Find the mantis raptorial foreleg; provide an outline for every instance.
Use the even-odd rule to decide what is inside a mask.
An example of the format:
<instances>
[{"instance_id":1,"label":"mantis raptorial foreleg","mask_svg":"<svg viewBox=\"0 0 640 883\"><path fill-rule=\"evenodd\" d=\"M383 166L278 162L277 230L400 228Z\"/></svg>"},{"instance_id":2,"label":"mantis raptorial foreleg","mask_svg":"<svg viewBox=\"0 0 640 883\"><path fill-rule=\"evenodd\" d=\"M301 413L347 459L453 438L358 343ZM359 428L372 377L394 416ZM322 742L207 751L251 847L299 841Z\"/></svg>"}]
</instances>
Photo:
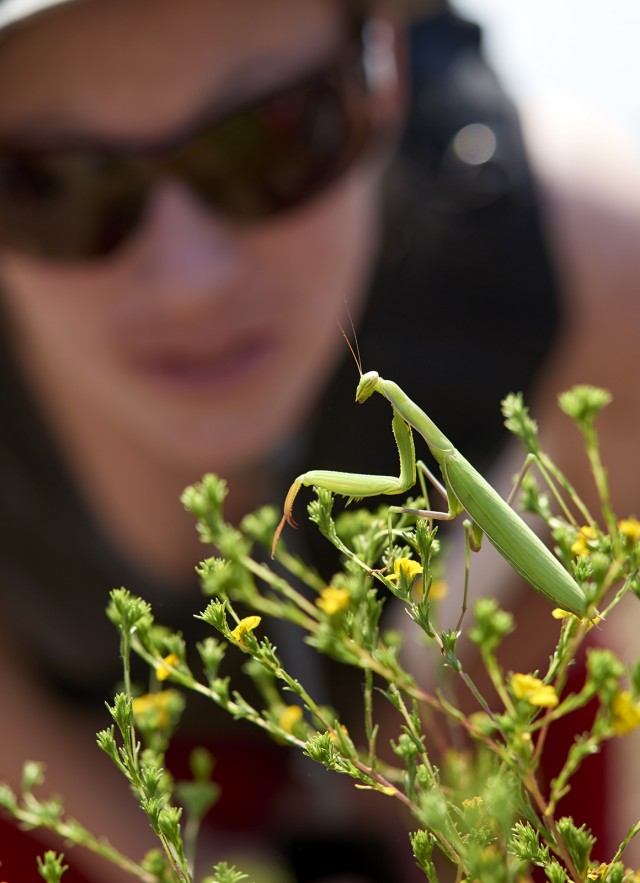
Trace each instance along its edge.
<instances>
[{"instance_id":1,"label":"mantis raptorial foreleg","mask_svg":"<svg viewBox=\"0 0 640 883\"><path fill-rule=\"evenodd\" d=\"M400 458L400 475L396 477L314 470L300 475L291 486L285 502L283 517L274 536L273 554L285 522L293 523L292 506L299 489L304 485L315 485L353 499L384 494L402 494L415 484L417 468L412 428L422 436L441 469L444 485L434 480L447 499L448 511L408 510L402 507L391 507L391 511L410 512L428 518L450 519L466 510L472 521L470 543L477 545L483 532L513 569L554 604L583 617L587 612L587 603L582 589L538 537L461 454L423 411L403 391L397 384L382 378L374 371L361 375L356 394L356 401L362 403L376 391L389 401L393 410L392 426Z\"/></svg>"}]
</instances>

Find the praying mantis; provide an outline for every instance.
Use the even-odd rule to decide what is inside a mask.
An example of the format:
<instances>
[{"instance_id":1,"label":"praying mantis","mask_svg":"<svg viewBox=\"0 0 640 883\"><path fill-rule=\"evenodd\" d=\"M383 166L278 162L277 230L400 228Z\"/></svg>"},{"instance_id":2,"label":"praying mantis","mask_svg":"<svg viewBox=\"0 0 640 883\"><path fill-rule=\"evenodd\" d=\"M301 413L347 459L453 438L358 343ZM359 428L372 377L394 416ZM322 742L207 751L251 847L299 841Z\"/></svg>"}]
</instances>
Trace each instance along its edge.
<instances>
[{"instance_id":1,"label":"praying mantis","mask_svg":"<svg viewBox=\"0 0 640 883\"><path fill-rule=\"evenodd\" d=\"M376 392L388 399L393 411L392 429L400 458L400 476L372 475L313 469L298 476L291 486L285 500L283 516L274 536L272 551L273 556L285 522L295 526L292 511L294 500L302 486L316 486L353 499L369 496L400 494L410 489L416 482L418 465L447 498L448 511L415 510L392 506L389 511L409 512L425 518L449 520L466 510L473 523L473 545L477 550L483 532L502 556L518 574L554 604L580 617L587 616L587 602L582 589L542 541L514 510L461 454L419 406L414 403L395 382L383 379L375 370L361 374L356 393L356 402L363 403ZM416 461L412 429L422 436L438 464L444 480L443 487L424 465Z\"/></svg>"}]
</instances>

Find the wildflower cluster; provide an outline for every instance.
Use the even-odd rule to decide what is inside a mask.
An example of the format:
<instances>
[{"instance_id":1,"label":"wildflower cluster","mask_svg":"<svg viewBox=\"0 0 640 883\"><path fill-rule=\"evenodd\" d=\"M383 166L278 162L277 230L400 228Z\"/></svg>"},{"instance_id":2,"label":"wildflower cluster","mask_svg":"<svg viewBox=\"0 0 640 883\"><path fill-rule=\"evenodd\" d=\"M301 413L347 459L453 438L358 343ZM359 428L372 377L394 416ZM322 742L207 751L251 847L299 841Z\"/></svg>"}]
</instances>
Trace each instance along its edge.
<instances>
[{"instance_id":1,"label":"wildflower cluster","mask_svg":"<svg viewBox=\"0 0 640 883\"><path fill-rule=\"evenodd\" d=\"M192 670L182 638L156 626L149 606L123 590L113 592L108 614L120 632L126 687L108 708L115 725L99 734L99 743L129 781L160 840L163 853L153 856L157 874L139 879L192 881L192 843L184 844L180 813L172 801L178 792L164 770L163 756L189 690L199 692L237 719L250 722L280 744L302 752L327 769L351 778L358 788L370 790L409 813L409 839L415 862L430 882L455 878L460 883L524 883L540 867L550 883L634 883L640 874L624 864L624 850L640 829L640 822L630 821L629 833L609 861L603 861L587 818L574 820L563 814L562 803L583 761L608 742L640 728L640 662L628 666L602 644L609 615L618 604L634 604L640 594L640 523L634 514L618 519L611 507L593 422L609 396L590 387L579 387L561 397L561 407L578 423L600 496L600 511L593 515L539 444L537 429L520 396L511 396L502 404L507 425L525 444L529 462L545 483L541 490L530 469L521 484L521 504L547 524L558 555L586 597L584 617L549 606L548 626L556 644L532 672L505 669L503 643L518 626L513 616L492 598L476 599L467 623L464 602L459 618L443 630L441 601L447 590L437 526L414 511L430 508L427 499L410 500L389 525L386 510L353 509L334 518L332 494L318 489L308 516L342 555L342 568L327 581L280 544L277 565L267 564L278 514L270 508L251 514L236 528L224 521L225 482L210 474L184 492L183 505L198 518L200 537L216 551L198 569L208 603L197 616L213 630L197 647L203 675ZM363 682L360 735L345 723L344 714L322 705L303 681L289 674L268 634L273 617L299 628L300 638L320 652L359 671ZM576 736L557 775L543 787L542 762L556 722L588 706L593 710L593 725ZM226 656L241 653L261 699L249 701L225 675ZM419 631L422 644L420 671L432 674L419 684L402 654L404 637L411 629ZM137 693L130 681L128 661L132 652L147 661L151 675L149 691ZM207 763L193 781L203 789L191 807L209 806L216 796ZM577 655L595 628L600 641L586 650L586 671L580 684L568 679ZM206 883L234 883L244 875L221 862ZM0 803L17 817L27 809L13 794L0 790ZM463 647L476 649L483 665L481 675L467 664ZM387 608L405 610L405 629L392 628ZM391 733L390 752L378 743L382 729ZM62 870L50 870L49 882L59 880ZM53 869L63 860L54 856L48 861ZM466 701L453 700L458 686Z\"/></svg>"}]
</instances>

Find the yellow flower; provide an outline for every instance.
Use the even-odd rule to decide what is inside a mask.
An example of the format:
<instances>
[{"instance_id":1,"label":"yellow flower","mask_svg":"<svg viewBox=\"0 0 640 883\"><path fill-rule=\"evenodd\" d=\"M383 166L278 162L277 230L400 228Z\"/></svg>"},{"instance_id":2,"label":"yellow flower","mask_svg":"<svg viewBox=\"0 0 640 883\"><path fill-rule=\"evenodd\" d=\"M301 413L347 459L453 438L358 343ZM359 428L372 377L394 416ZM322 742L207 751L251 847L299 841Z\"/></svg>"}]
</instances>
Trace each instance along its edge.
<instances>
[{"instance_id":1,"label":"yellow flower","mask_svg":"<svg viewBox=\"0 0 640 883\"><path fill-rule=\"evenodd\" d=\"M399 579L401 574L403 575L407 582L411 582L416 576L423 573L423 569L419 562L408 558L398 558L394 561L393 574L388 577L389 580L394 581Z\"/></svg>"},{"instance_id":2,"label":"yellow flower","mask_svg":"<svg viewBox=\"0 0 640 883\"><path fill-rule=\"evenodd\" d=\"M569 617L575 617L576 615L561 608L554 608L551 613L554 618L559 620ZM602 620L602 618L598 616L594 616L591 620L584 617L577 617L580 623L588 622L589 628L599 624Z\"/></svg>"},{"instance_id":3,"label":"yellow flower","mask_svg":"<svg viewBox=\"0 0 640 883\"><path fill-rule=\"evenodd\" d=\"M330 616L334 615L347 609L350 603L350 594L348 589L331 586L327 586L321 592L316 602L317 606Z\"/></svg>"},{"instance_id":4,"label":"yellow flower","mask_svg":"<svg viewBox=\"0 0 640 883\"><path fill-rule=\"evenodd\" d=\"M624 519L618 522L618 531L633 543L640 541L640 521L633 517L626 519Z\"/></svg>"},{"instance_id":5,"label":"yellow flower","mask_svg":"<svg viewBox=\"0 0 640 883\"><path fill-rule=\"evenodd\" d=\"M428 597L430 601L440 601L445 598L448 592L448 585L445 580L439 579L432 581L428 591ZM416 580L412 588L412 592L414 599L418 602L422 600L424 596L422 580ZM396 576L394 574L391 579L395 580ZM420 569L416 575L422 572ZM409 581L412 578L408 577Z\"/></svg>"},{"instance_id":6,"label":"yellow flower","mask_svg":"<svg viewBox=\"0 0 640 883\"><path fill-rule=\"evenodd\" d=\"M170 690L158 691L160 692L148 693L132 699L132 710L134 717L139 720L144 719L147 725L161 728L166 726L169 722L169 706L175 694Z\"/></svg>"},{"instance_id":7,"label":"yellow flower","mask_svg":"<svg viewBox=\"0 0 640 883\"><path fill-rule=\"evenodd\" d=\"M331 740L334 744L339 745L339 739L336 731L329 731L329 736ZM347 738L349 735L347 727L344 724L340 725L340 729Z\"/></svg>"},{"instance_id":8,"label":"yellow flower","mask_svg":"<svg viewBox=\"0 0 640 883\"><path fill-rule=\"evenodd\" d=\"M261 621L261 616L253 615L242 619L231 633L231 637L235 642L242 644L246 635L257 628Z\"/></svg>"},{"instance_id":9,"label":"yellow flower","mask_svg":"<svg viewBox=\"0 0 640 883\"><path fill-rule=\"evenodd\" d=\"M589 555L593 551L588 542L595 540L597 537L597 533L593 527L586 525L581 527L577 538L571 546L571 552L577 556L582 556Z\"/></svg>"},{"instance_id":10,"label":"yellow flower","mask_svg":"<svg viewBox=\"0 0 640 883\"><path fill-rule=\"evenodd\" d=\"M432 580L429 592L429 599L438 601L444 599L448 592L448 585L446 581L442 579Z\"/></svg>"},{"instance_id":11,"label":"yellow flower","mask_svg":"<svg viewBox=\"0 0 640 883\"><path fill-rule=\"evenodd\" d=\"M612 724L615 733L620 736L626 735L635 729L640 726L640 706L632 697L630 692L625 690L618 693L614 698L611 707L613 717Z\"/></svg>"},{"instance_id":12,"label":"yellow flower","mask_svg":"<svg viewBox=\"0 0 640 883\"><path fill-rule=\"evenodd\" d=\"M286 732L292 734L296 725L303 719L303 712L299 705L289 705L284 708L279 717L279 726Z\"/></svg>"},{"instance_id":13,"label":"yellow flower","mask_svg":"<svg viewBox=\"0 0 640 883\"><path fill-rule=\"evenodd\" d=\"M395 796L398 794L398 790L392 786L384 786L378 783L368 784L368 785L357 783L353 786L358 790L375 791L387 796Z\"/></svg>"},{"instance_id":14,"label":"yellow flower","mask_svg":"<svg viewBox=\"0 0 640 883\"><path fill-rule=\"evenodd\" d=\"M462 805L466 808L478 808L484 805L484 800L479 794L471 798L463 800Z\"/></svg>"},{"instance_id":15,"label":"yellow flower","mask_svg":"<svg viewBox=\"0 0 640 883\"><path fill-rule=\"evenodd\" d=\"M605 863L601 863L599 867L595 868L588 872L587 877L588 880L597 880L603 878L605 874L608 869L608 865Z\"/></svg>"},{"instance_id":16,"label":"yellow flower","mask_svg":"<svg viewBox=\"0 0 640 883\"><path fill-rule=\"evenodd\" d=\"M554 688L552 685L544 684L540 679L528 674L517 673L512 675L511 682L511 687L516 698L524 700L530 704L537 707L552 708L558 705L559 700Z\"/></svg>"},{"instance_id":17,"label":"yellow flower","mask_svg":"<svg viewBox=\"0 0 640 883\"><path fill-rule=\"evenodd\" d=\"M162 659L162 663L155 666L155 674L158 680L161 681L168 679L171 673L171 669L179 664L179 658L175 653L171 653Z\"/></svg>"}]
</instances>

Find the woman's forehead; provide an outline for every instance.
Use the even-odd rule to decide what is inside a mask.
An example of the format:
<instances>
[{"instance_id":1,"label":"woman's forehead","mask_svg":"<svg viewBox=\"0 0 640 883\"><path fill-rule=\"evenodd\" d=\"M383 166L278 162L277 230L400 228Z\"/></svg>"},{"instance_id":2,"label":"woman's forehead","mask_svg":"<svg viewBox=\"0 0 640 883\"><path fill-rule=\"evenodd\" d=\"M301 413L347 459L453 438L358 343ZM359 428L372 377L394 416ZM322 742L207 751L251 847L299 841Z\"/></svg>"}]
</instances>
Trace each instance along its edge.
<instances>
[{"instance_id":1,"label":"woman's forehead","mask_svg":"<svg viewBox=\"0 0 640 883\"><path fill-rule=\"evenodd\" d=\"M0 0L0 29L25 21L30 17L45 11L49 11L69 2L81 2L81 0ZM414 6L425 7L429 4L442 3L446 0L385 0L386 4L391 8L395 7L400 9L407 10ZM343 7L351 7L356 6L365 9L373 4L376 0L337 0Z\"/></svg>"},{"instance_id":2,"label":"woman's forehead","mask_svg":"<svg viewBox=\"0 0 640 883\"><path fill-rule=\"evenodd\" d=\"M14 32L0 46L0 91L4 95L0 115L0 131L40 125L47 131L55 118L62 127L89 126L116 136L121 125L126 135L151 134L189 119L206 102L233 103L322 59L341 40L342 18L334 0L130 0L86 0L61 6L55 11Z\"/></svg>"}]
</instances>

